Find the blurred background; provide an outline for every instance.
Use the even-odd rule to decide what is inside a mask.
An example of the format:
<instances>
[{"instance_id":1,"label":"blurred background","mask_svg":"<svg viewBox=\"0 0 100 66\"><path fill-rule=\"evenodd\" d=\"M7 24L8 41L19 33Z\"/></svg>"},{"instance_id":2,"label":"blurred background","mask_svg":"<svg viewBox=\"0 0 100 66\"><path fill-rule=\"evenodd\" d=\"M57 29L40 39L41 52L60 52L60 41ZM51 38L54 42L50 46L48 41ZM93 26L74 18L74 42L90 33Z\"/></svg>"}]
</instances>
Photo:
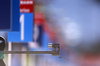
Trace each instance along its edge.
<instances>
[{"instance_id":1,"label":"blurred background","mask_svg":"<svg viewBox=\"0 0 100 66\"><path fill-rule=\"evenodd\" d=\"M65 58L69 60L70 61L67 61L58 57L50 55L37 55L29 54L31 55L24 54L20 55L16 54L12 55L12 66L100 66L100 24L100 0L35 0L34 3L34 10L35 18L33 18L34 20L34 29L33 38L33 42L25 43L12 43L13 46L12 47L13 51L46 51L51 50L47 47L48 45L48 43L59 43L61 48L60 55ZM1 32L0 30L0 35L6 38L7 41L7 32ZM9 56L5 55L5 59L4 60L6 64L7 64L9 60L6 58ZM7 45L6 46L8 45L9 42L6 42ZM7 50L7 46L6 48L5 50Z\"/></svg>"}]
</instances>

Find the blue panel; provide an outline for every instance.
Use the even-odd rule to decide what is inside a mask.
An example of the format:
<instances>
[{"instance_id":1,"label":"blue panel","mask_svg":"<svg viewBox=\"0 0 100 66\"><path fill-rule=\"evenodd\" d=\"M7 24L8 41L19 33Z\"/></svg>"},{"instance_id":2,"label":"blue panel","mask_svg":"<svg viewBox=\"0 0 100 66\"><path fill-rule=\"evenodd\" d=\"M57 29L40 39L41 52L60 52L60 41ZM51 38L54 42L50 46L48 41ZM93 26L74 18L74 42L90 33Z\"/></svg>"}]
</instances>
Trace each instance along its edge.
<instances>
[{"instance_id":1,"label":"blue panel","mask_svg":"<svg viewBox=\"0 0 100 66\"><path fill-rule=\"evenodd\" d=\"M13 42L29 42L33 41L33 13L21 13L20 15L20 19L23 14L24 16L24 32L23 36L24 34L24 39L22 40L21 38L22 34L21 36L22 31L21 30L22 22L20 22L20 32L8 32L8 41Z\"/></svg>"},{"instance_id":2,"label":"blue panel","mask_svg":"<svg viewBox=\"0 0 100 66\"><path fill-rule=\"evenodd\" d=\"M7 30L11 28L10 18L12 17L10 17L11 5L10 7L11 3L11 0L0 0L0 30Z\"/></svg>"},{"instance_id":3,"label":"blue panel","mask_svg":"<svg viewBox=\"0 0 100 66\"><path fill-rule=\"evenodd\" d=\"M48 50L48 44L50 40L49 39L49 35L48 34L44 32L42 38L43 36L42 41L43 46L42 44L43 50L46 50L44 51Z\"/></svg>"},{"instance_id":4,"label":"blue panel","mask_svg":"<svg viewBox=\"0 0 100 66\"><path fill-rule=\"evenodd\" d=\"M0 30L5 31L19 31L20 30L19 25L19 18L20 10L19 12L20 6L20 2L19 1L21 0L1 0L0 3Z\"/></svg>"},{"instance_id":5,"label":"blue panel","mask_svg":"<svg viewBox=\"0 0 100 66\"><path fill-rule=\"evenodd\" d=\"M20 12L20 2L19 1L21 0L12 0L12 13L11 11L12 15L12 26L11 31L19 31L20 29L19 22L19 18L20 14L19 16Z\"/></svg>"}]
</instances>

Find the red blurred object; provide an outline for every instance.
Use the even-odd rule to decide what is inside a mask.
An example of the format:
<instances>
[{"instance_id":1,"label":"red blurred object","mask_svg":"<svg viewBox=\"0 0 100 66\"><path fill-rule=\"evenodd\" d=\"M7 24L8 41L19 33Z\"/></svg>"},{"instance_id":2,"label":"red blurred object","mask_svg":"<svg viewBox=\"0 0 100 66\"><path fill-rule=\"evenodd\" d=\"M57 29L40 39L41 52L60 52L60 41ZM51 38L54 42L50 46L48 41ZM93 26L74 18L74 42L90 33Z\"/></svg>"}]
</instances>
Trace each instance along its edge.
<instances>
[{"instance_id":1,"label":"red blurred object","mask_svg":"<svg viewBox=\"0 0 100 66\"><path fill-rule=\"evenodd\" d=\"M84 54L79 60L79 56L78 58L78 62L76 62L81 64L81 66L100 66L100 54L95 54L89 53L91 54Z\"/></svg>"},{"instance_id":2,"label":"red blurred object","mask_svg":"<svg viewBox=\"0 0 100 66\"><path fill-rule=\"evenodd\" d=\"M55 29L51 29L53 28L51 27L50 26L46 20L45 18L45 14L42 12L39 12L35 13L34 25L38 25L43 27L43 32L44 30L47 34L48 32L49 38L50 40L54 41L58 40L57 43L59 40L59 43L62 43L62 39L61 38L57 38L57 33Z\"/></svg>"},{"instance_id":3,"label":"red blurred object","mask_svg":"<svg viewBox=\"0 0 100 66\"><path fill-rule=\"evenodd\" d=\"M20 13L33 13L34 10L32 9L34 9L33 6L34 3L33 0L20 0Z\"/></svg>"},{"instance_id":4,"label":"red blurred object","mask_svg":"<svg viewBox=\"0 0 100 66\"><path fill-rule=\"evenodd\" d=\"M34 24L44 25L42 24L45 22L45 18L44 13L40 12L42 13L35 13L35 17Z\"/></svg>"},{"instance_id":5,"label":"red blurred object","mask_svg":"<svg viewBox=\"0 0 100 66\"><path fill-rule=\"evenodd\" d=\"M48 31L49 36L50 34L50 39L54 40L54 39L56 36L56 32L52 29L46 24L44 24L44 29L47 33Z\"/></svg>"},{"instance_id":6,"label":"red blurred object","mask_svg":"<svg viewBox=\"0 0 100 66\"><path fill-rule=\"evenodd\" d=\"M34 24L42 25L43 26L43 30L47 32L49 35L52 40L56 35L55 31L49 27L49 26L45 21L45 17L44 13L40 12L39 13L35 13L35 23Z\"/></svg>"}]
</instances>

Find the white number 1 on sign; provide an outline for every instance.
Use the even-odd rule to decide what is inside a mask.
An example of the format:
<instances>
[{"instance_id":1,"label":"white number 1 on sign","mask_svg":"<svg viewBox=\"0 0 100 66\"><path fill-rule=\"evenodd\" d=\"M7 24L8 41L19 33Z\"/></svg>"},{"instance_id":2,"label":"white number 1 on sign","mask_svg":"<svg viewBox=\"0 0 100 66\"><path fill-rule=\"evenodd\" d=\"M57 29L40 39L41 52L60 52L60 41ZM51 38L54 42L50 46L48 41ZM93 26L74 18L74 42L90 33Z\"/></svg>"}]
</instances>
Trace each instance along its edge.
<instances>
[{"instance_id":1,"label":"white number 1 on sign","mask_svg":"<svg viewBox=\"0 0 100 66\"><path fill-rule=\"evenodd\" d=\"M20 18L21 28L21 40L24 40L24 14L22 14Z\"/></svg>"}]
</instances>

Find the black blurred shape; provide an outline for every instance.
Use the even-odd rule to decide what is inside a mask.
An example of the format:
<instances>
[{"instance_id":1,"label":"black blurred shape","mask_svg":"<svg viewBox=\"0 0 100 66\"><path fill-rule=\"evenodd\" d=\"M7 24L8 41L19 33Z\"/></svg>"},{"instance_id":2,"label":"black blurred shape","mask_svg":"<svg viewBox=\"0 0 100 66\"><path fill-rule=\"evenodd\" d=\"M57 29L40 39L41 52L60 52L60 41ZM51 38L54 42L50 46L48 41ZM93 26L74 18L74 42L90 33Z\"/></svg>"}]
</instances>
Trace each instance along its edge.
<instances>
[{"instance_id":1,"label":"black blurred shape","mask_svg":"<svg viewBox=\"0 0 100 66\"><path fill-rule=\"evenodd\" d=\"M0 66L6 66L3 60L1 58L0 61Z\"/></svg>"},{"instance_id":2,"label":"black blurred shape","mask_svg":"<svg viewBox=\"0 0 100 66\"><path fill-rule=\"evenodd\" d=\"M95 3L100 4L100 0L94 0Z\"/></svg>"},{"instance_id":3,"label":"black blurred shape","mask_svg":"<svg viewBox=\"0 0 100 66\"><path fill-rule=\"evenodd\" d=\"M0 41L3 41L1 42L0 43L0 51L3 51L5 48L5 42L4 38L0 37Z\"/></svg>"},{"instance_id":4,"label":"black blurred shape","mask_svg":"<svg viewBox=\"0 0 100 66\"><path fill-rule=\"evenodd\" d=\"M1 40L0 45L0 51L3 51L5 48L5 39L1 37L0 38L0 42ZM4 59L0 59L0 66L6 66L3 60Z\"/></svg>"}]
</instances>

